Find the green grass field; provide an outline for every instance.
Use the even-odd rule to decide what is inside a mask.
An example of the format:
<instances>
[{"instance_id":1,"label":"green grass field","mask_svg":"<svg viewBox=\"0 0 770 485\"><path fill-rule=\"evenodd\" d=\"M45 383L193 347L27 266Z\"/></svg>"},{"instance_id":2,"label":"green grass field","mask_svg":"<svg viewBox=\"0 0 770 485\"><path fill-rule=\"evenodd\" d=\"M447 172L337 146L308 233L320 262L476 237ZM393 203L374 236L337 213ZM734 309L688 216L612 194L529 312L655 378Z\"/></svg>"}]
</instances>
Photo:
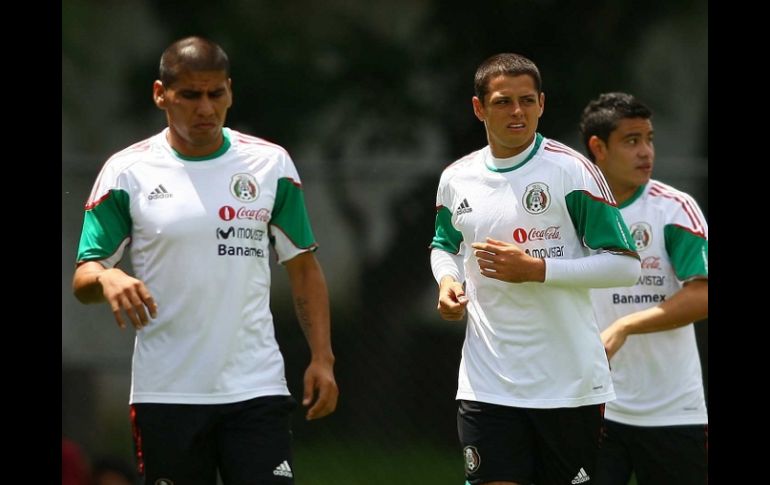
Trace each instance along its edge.
<instances>
[{"instance_id":1,"label":"green grass field","mask_svg":"<svg viewBox=\"0 0 770 485\"><path fill-rule=\"evenodd\" d=\"M302 485L465 485L463 461L455 443L448 443L444 446L412 441L390 445L377 444L373 441L355 439L347 440L333 440L328 437L310 442L298 440L294 443L294 464L296 483ZM111 439L101 444L101 453L125 458L129 463L133 463L133 451L130 433L123 415L103 423ZM628 485L637 485L633 477Z\"/></svg>"},{"instance_id":2,"label":"green grass field","mask_svg":"<svg viewBox=\"0 0 770 485\"><path fill-rule=\"evenodd\" d=\"M295 477L298 484L305 485L407 485L415 484L432 485L465 485L462 458L452 444L443 449L435 446L410 443L401 446L385 447L359 442L341 442L337 441L314 445L303 445L295 442ZM633 477L628 485L636 485L636 481Z\"/></svg>"},{"instance_id":3,"label":"green grass field","mask_svg":"<svg viewBox=\"0 0 770 485\"><path fill-rule=\"evenodd\" d=\"M369 443L353 442L328 442L323 444L309 445L295 444L295 476L298 484L309 485L404 485L409 484L464 485L464 480L462 458L451 445L441 449L428 445L407 443L402 446L384 447L373 446Z\"/></svg>"}]
</instances>

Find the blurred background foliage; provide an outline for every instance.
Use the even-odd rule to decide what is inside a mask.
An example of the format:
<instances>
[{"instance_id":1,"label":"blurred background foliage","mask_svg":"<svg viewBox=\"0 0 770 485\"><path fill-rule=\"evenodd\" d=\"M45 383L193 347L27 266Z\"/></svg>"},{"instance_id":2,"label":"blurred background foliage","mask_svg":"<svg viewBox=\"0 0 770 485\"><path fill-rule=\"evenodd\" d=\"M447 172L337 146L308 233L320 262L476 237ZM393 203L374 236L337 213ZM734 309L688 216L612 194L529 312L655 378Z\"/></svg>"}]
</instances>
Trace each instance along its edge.
<instances>
[{"instance_id":1,"label":"blurred background foliage","mask_svg":"<svg viewBox=\"0 0 770 485\"><path fill-rule=\"evenodd\" d=\"M300 173L331 294L337 379L342 393L338 410L333 416L308 424L299 409L294 420L299 484L462 483L462 459L456 437L454 396L464 325L440 320L435 311L436 286L430 273L428 244L432 236L436 187L443 166L486 144L483 128L470 109L475 67L488 56L509 50L532 58L541 70L547 105L538 131L583 151L576 127L583 106L601 92L619 90L635 93L655 111L657 159L655 177L691 193L708 215L708 77L707 2L703 0L593 1L564 0L484 1L392 0L388 2L236 0L213 2L64 0L62 10L62 433L81 443L90 456L110 454L132 460L127 405L133 333L118 331L106 306L81 306L71 296L70 284L84 204L96 174L109 155L164 128L165 120L149 96L162 50L175 39L193 34L208 36L222 45L231 58L234 98L227 125L280 144L290 151ZM301 396L301 379L309 353L292 311L285 271L275 267L272 306L291 391ZM707 376L707 321L696 326Z\"/></svg>"}]
</instances>

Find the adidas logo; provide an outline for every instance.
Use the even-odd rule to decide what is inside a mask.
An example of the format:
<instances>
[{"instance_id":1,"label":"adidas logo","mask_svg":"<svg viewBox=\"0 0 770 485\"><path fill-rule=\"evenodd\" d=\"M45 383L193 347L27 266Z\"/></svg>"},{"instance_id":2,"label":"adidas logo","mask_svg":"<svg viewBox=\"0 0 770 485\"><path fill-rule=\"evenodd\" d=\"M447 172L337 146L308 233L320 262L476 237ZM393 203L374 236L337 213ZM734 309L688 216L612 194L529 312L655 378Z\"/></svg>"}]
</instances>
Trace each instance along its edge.
<instances>
[{"instance_id":1,"label":"adidas logo","mask_svg":"<svg viewBox=\"0 0 770 485\"><path fill-rule=\"evenodd\" d=\"M286 459L284 461L273 470L273 475L280 476L288 477L289 478L293 478L293 474L291 469Z\"/></svg>"},{"instance_id":2,"label":"adidas logo","mask_svg":"<svg viewBox=\"0 0 770 485\"><path fill-rule=\"evenodd\" d=\"M173 197L173 194L168 192L166 188L160 183L148 196L148 200L162 199L169 198Z\"/></svg>"},{"instance_id":3,"label":"adidas logo","mask_svg":"<svg viewBox=\"0 0 770 485\"><path fill-rule=\"evenodd\" d=\"M460 216L459 215L467 213L472 212L472 209L469 204L467 200L468 199L463 199L462 203L459 205L456 211L456 215Z\"/></svg>"},{"instance_id":4,"label":"adidas logo","mask_svg":"<svg viewBox=\"0 0 770 485\"><path fill-rule=\"evenodd\" d=\"M578 484L586 482L588 482L590 479L589 475L586 473L583 467L582 466L576 476L572 479L571 484Z\"/></svg>"}]
</instances>

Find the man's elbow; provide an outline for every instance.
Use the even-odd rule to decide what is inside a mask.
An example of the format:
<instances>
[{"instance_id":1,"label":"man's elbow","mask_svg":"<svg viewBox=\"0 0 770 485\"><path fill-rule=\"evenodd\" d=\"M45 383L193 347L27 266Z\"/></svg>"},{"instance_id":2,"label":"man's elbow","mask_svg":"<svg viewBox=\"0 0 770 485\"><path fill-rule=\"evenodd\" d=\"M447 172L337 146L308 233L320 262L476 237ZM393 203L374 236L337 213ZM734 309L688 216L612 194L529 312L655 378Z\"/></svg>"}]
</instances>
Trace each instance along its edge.
<instances>
[{"instance_id":1,"label":"man's elbow","mask_svg":"<svg viewBox=\"0 0 770 485\"><path fill-rule=\"evenodd\" d=\"M689 297L689 300L696 315L696 320L700 320L708 318L708 278L698 278L693 280L689 281L684 284L684 288L679 291L686 292Z\"/></svg>"},{"instance_id":2,"label":"man's elbow","mask_svg":"<svg viewBox=\"0 0 770 485\"><path fill-rule=\"evenodd\" d=\"M618 255L615 276L617 281L616 286L632 286L637 283L641 274L641 264L638 258L625 255Z\"/></svg>"}]
</instances>

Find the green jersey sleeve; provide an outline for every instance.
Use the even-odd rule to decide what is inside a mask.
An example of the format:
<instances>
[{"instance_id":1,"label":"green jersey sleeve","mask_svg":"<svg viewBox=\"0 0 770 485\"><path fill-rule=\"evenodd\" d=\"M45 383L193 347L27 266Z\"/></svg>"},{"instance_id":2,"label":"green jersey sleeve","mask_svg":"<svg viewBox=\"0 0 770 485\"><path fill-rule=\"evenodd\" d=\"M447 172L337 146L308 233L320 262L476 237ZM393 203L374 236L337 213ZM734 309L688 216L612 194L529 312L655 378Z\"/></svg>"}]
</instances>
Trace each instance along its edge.
<instances>
[{"instance_id":1,"label":"green jersey sleeve","mask_svg":"<svg viewBox=\"0 0 770 485\"><path fill-rule=\"evenodd\" d=\"M277 185L276 196L270 224L280 229L291 241L297 248L306 249L316 246L315 240L307 213L302 187L290 178L279 178Z\"/></svg>"},{"instance_id":2,"label":"green jersey sleeve","mask_svg":"<svg viewBox=\"0 0 770 485\"><path fill-rule=\"evenodd\" d=\"M681 226L673 224L667 224L664 228L665 247L675 271L677 277L681 282L696 277L708 277L708 240L702 236L694 233Z\"/></svg>"},{"instance_id":3,"label":"green jersey sleeve","mask_svg":"<svg viewBox=\"0 0 770 485\"><path fill-rule=\"evenodd\" d=\"M566 204L570 217L578 235L587 247L595 250L602 249L606 251L632 255L638 258L629 230L618 208L604 201L593 197L586 191L576 190L566 195Z\"/></svg>"},{"instance_id":4,"label":"green jersey sleeve","mask_svg":"<svg viewBox=\"0 0 770 485\"><path fill-rule=\"evenodd\" d=\"M131 237L132 218L131 220L129 196L125 191L118 189L112 189L100 200L86 207L84 222L79 244L77 258L77 262L109 260L113 258L122 246L123 242ZM110 266L114 265L117 261L113 261Z\"/></svg>"},{"instance_id":5,"label":"green jersey sleeve","mask_svg":"<svg viewBox=\"0 0 770 485\"><path fill-rule=\"evenodd\" d=\"M459 254L460 246L463 240L463 236L461 232L454 228L451 221L452 213L447 207L442 206L437 209L437 213L435 223L435 234L431 243L430 247L443 250L453 254Z\"/></svg>"}]
</instances>

